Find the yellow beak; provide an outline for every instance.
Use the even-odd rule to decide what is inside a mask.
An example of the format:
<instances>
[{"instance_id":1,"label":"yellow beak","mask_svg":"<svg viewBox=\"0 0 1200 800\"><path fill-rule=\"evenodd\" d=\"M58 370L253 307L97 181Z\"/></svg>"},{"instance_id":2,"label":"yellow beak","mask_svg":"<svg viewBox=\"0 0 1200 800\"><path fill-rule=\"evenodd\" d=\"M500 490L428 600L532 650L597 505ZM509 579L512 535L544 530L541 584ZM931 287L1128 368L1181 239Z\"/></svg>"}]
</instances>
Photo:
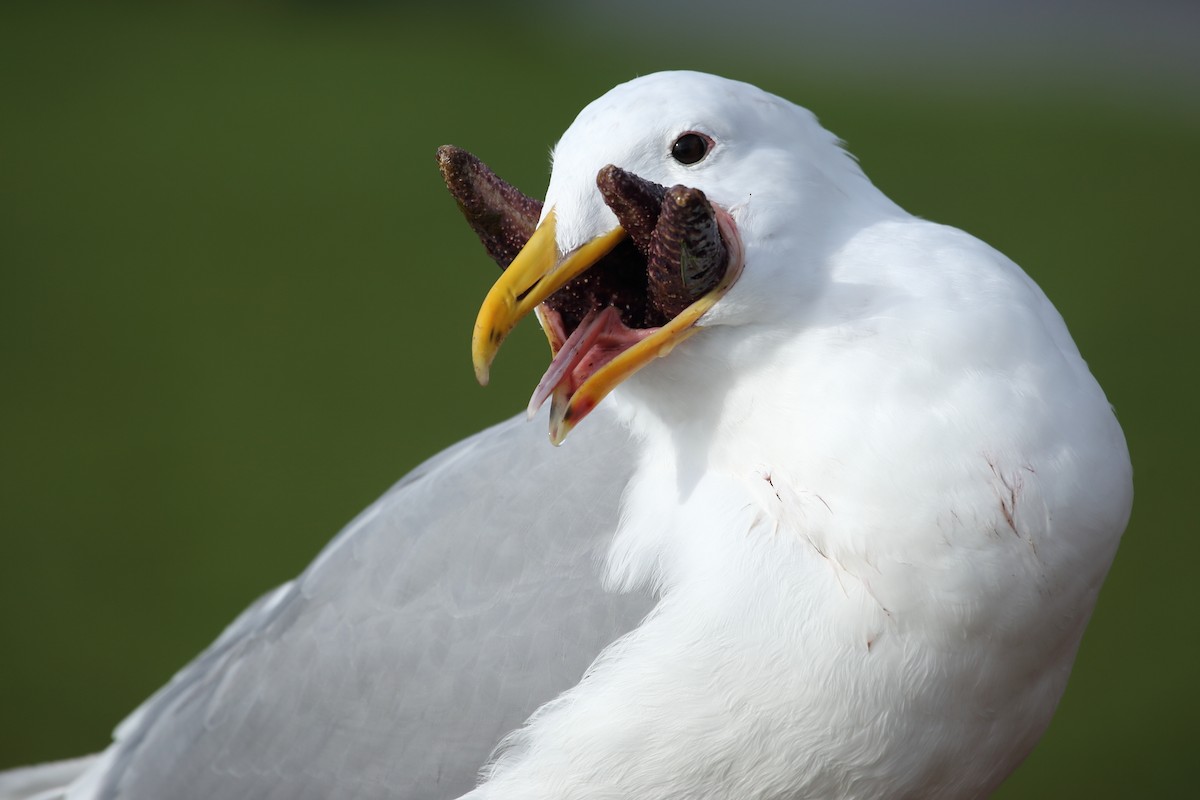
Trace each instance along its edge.
<instances>
[{"instance_id":1,"label":"yellow beak","mask_svg":"<svg viewBox=\"0 0 1200 800\"><path fill-rule=\"evenodd\" d=\"M625 231L619 227L590 241L561 259L557 251L555 210L551 209L520 252L489 291L478 314L472 337L472 355L476 377L481 385L487 386L491 364L504 340L518 322L556 291L600 260L625 237Z\"/></svg>"},{"instance_id":2,"label":"yellow beak","mask_svg":"<svg viewBox=\"0 0 1200 800\"><path fill-rule=\"evenodd\" d=\"M557 251L555 210L551 209L524 247L488 293L477 316L472 339L472 353L476 377L483 386L488 382L490 366L504 339L520 320L566 284L602 259L626 236L625 231L618 227L561 256ZM551 396L550 438L555 445L560 444L574 426L588 414L612 389L655 358L667 355L673 347L695 332L694 325L728 290L741 270L731 268L716 288L694 302L676 317L625 350L593 373L569 396L560 386ZM540 320L556 356L562 346L544 320Z\"/></svg>"}]
</instances>

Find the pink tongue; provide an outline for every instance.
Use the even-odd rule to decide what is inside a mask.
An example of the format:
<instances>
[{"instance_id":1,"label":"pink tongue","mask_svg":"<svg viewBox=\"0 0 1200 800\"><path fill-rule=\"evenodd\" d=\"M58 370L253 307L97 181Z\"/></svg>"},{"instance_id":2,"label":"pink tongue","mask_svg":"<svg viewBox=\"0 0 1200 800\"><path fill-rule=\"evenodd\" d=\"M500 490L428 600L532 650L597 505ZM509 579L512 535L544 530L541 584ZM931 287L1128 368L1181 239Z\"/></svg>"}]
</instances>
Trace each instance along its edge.
<instances>
[{"instance_id":1,"label":"pink tongue","mask_svg":"<svg viewBox=\"0 0 1200 800\"><path fill-rule=\"evenodd\" d=\"M543 403L557 390L568 400L586 379L622 352L652 333L654 329L630 329L622 321L615 307L609 306L600 311L590 310L555 356L533 393L527 410L529 417L533 416Z\"/></svg>"},{"instance_id":2,"label":"pink tongue","mask_svg":"<svg viewBox=\"0 0 1200 800\"><path fill-rule=\"evenodd\" d=\"M584 358L588 351L604 331L615 323L620 324L619 315L614 307L610 306L598 313L594 309L590 310L553 359L532 395L527 410L528 417L532 418L557 385L565 379Z\"/></svg>"}]
</instances>

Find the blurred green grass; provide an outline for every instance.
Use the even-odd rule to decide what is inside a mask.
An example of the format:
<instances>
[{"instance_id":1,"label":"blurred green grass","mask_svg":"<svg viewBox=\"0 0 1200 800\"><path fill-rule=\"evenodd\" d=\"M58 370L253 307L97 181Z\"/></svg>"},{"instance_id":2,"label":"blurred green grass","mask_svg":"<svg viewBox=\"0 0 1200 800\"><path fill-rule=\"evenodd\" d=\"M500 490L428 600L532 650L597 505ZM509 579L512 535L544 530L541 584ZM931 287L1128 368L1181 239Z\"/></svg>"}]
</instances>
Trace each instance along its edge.
<instances>
[{"instance_id":1,"label":"blurred green grass","mask_svg":"<svg viewBox=\"0 0 1200 800\"><path fill-rule=\"evenodd\" d=\"M892 76L849 79L753 57L671 43L651 49L564 33L535 14L470 3L440 14L427 7L391 12L380 6L96 5L9 4L0 9L0 88L6 109L0 131L0 612L0 768L102 749L114 724L199 650L253 597L296 574L341 525L423 457L521 408L545 361L544 344L530 325L514 335L486 392L474 386L466 344L475 310L495 272L441 187L432 152L443 142L465 146L531 194L545 187L548 148L581 106L619 81L663 68L698 68L750 81L809 106L844 139L876 183L911 212L969 230L1015 258L1054 299L1123 421L1133 454L1138 492L1132 524L1104 593L1059 715L1037 751L1000 793L1003 798L1173 796L1189 785L1196 712L1193 565L1200 555L1194 513L1196 227L1200 109L1025 87L980 92L917 90Z\"/></svg>"}]
</instances>

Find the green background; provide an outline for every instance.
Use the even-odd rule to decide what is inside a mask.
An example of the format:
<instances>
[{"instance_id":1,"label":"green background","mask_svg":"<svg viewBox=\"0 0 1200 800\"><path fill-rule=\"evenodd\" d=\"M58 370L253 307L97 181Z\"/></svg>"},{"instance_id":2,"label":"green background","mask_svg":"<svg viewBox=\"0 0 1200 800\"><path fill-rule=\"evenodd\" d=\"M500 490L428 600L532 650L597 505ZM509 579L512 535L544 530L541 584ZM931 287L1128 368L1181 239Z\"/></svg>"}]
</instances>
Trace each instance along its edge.
<instances>
[{"instance_id":1,"label":"green background","mask_svg":"<svg viewBox=\"0 0 1200 800\"><path fill-rule=\"evenodd\" d=\"M467 347L474 312L496 273L441 186L432 153L443 142L467 147L532 195L545 187L548 148L584 104L618 82L662 68L698 68L750 81L805 104L846 141L876 183L911 212L969 230L1020 262L1057 304L1125 426L1137 474L1134 516L1086 639L1069 689L1047 737L999 795L1023 798L1177 796L1190 785L1197 730L1195 434L1197 256L1200 114L1197 95L1131 79L1119 90L1027 75L1007 80L904 80L896 63L843 71L741 41L703 44L618 21L604 27L529 10L460 3L449 11L381 4L133 5L9 4L0 17L0 768L97 751L118 721L207 643L253 597L296 574L341 525L423 457L521 408L547 359L540 333L526 325L507 346L487 390L474 385Z\"/></svg>"}]
</instances>

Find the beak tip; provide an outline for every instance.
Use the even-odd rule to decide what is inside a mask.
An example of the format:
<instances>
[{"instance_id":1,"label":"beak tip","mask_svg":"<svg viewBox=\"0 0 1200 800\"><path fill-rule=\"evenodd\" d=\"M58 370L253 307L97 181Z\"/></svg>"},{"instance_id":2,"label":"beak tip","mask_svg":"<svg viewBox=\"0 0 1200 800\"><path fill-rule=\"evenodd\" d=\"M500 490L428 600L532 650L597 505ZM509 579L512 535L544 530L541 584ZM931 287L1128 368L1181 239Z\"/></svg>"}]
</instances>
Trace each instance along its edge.
<instances>
[{"instance_id":1,"label":"beak tip","mask_svg":"<svg viewBox=\"0 0 1200 800\"><path fill-rule=\"evenodd\" d=\"M561 398L556 396L557 402L553 404L550 415L549 428L549 437L551 444L557 447L563 443L575 426L578 420L571 418L570 405L569 401L564 402Z\"/></svg>"},{"instance_id":2,"label":"beak tip","mask_svg":"<svg viewBox=\"0 0 1200 800\"><path fill-rule=\"evenodd\" d=\"M477 324L472 336L471 347L471 357L476 380L482 386L488 386L490 375L490 367L496 355L497 347L492 340L494 339L494 331L488 331L487 327Z\"/></svg>"},{"instance_id":3,"label":"beak tip","mask_svg":"<svg viewBox=\"0 0 1200 800\"><path fill-rule=\"evenodd\" d=\"M487 386L490 379L490 359L482 358L477 353L473 359L473 364L475 377L480 386Z\"/></svg>"}]
</instances>

